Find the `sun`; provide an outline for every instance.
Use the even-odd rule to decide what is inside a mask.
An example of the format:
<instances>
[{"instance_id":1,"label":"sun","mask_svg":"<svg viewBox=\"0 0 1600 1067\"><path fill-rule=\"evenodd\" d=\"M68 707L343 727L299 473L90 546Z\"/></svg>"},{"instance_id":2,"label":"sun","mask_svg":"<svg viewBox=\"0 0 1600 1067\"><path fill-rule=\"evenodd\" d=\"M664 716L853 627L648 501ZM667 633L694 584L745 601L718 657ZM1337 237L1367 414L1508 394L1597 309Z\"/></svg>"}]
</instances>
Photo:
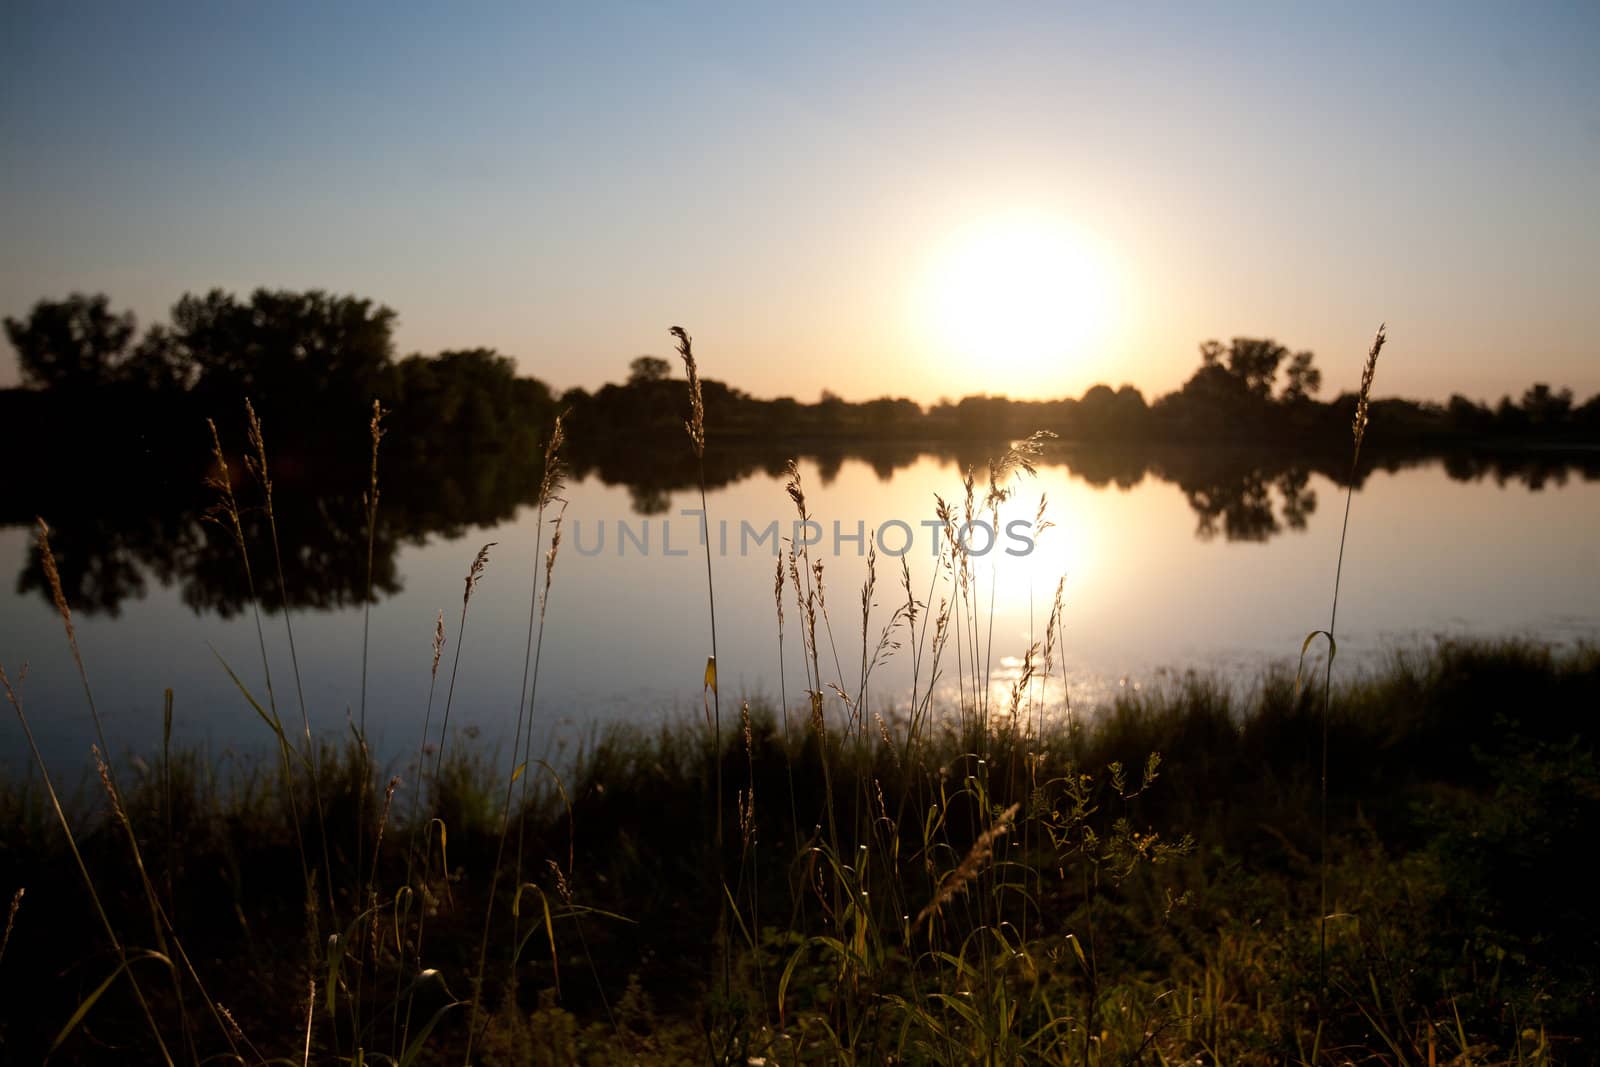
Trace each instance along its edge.
<instances>
[{"instance_id":1,"label":"sun","mask_svg":"<svg viewBox=\"0 0 1600 1067\"><path fill-rule=\"evenodd\" d=\"M980 220L953 233L933 255L914 310L924 342L948 359L952 377L969 380L979 377L993 392L1030 393L1070 375L1070 362L1083 359L1104 336L1112 319L1113 288L1107 262L1091 238L1063 219L1036 214Z\"/></svg>"}]
</instances>

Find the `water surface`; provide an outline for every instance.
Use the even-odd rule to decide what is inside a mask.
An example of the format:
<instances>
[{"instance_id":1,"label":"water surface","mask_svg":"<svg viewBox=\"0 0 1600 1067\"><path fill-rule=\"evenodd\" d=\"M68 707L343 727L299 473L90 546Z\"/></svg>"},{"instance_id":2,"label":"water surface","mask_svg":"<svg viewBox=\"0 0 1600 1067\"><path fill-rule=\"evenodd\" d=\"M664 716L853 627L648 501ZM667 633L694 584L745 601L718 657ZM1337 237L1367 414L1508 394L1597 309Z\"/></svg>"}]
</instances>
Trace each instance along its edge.
<instances>
[{"instance_id":1,"label":"water surface","mask_svg":"<svg viewBox=\"0 0 1600 1067\"><path fill-rule=\"evenodd\" d=\"M1004 694L1031 643L1043 640L1056 584L1063 578L1065 658L1039 699L1057 713L1065 685L1079 708L1105 701L1121 687L1160 684L1191 668L1248 681L1266 664L1293 663L1307 632L1327 625L1346 492L1329 473L1264 457L1122 456L1061 450L1005 504L1000 523L1033 519L1043 493L1049 527L1026 555L1005 535L975 566L981 649L992 693ZM1340 669L1354 670L1396 646L1459 635L1509 635L1572 643L1600 635L1600 482L1592 460L1486 464L1462 457L1383 463L1363 472L1354 496L1339 609ZM536 708L539 738L559 750L603 722L700 715L710 628L697 493L681 475L632 477L599 464L580 466L566 487L563 538L548 599ZM263 750L268 734L223 668L226 661L263 703L268 697L255 620L232 541L191 509L138 516L53 518L93 693L119 756L159 747L164 689L173 688L177 739L218 752ZM456 668L450 725L493 742L510 738L524 665L532 588L544 571L530 486L509 476L484 507L471 486L429 485L423 514L396 488L378 540L364 716L376 752L397 763L418 744L428 695L435 617L443 609L448 633L433 721ZM882 532L870 642L902 602L901 548L918 601L951 596L949 576L934 576L935 493L960 506L962 470L973 456L899 449L892 453L802 458L801 480L822 537L809 551L821 562L831 634L823 630L824 679L855 695L861 676L861 596L867 540ZM802 705L804 680L795 593L784 589L785 653L781 683L771 525L791 537L795 516L775 460L734 464L708 493L723 710L741 696ZM366 538L358 492L318 493L289 479L279 486L279 514L301 686L314 730L333 735L360 719ZM0 573L17 576L0 595L0 660L12 675L29 665L21 695L49 760L80 767L92 736L87 703L24 525L0 526ZM286 721L300 721L287 632L260 514L249 519L253 564L272 609L261 615L276 704ZM912 658L907 644L874 672L869 690L885 711L909 700ZM477 550L496 541L460 636L463 579ZM0 756L15 771L25 757L20 731L9 716ZM952 703L961 677L952 646L940 668Z\"/></svg>"}]
</instances>

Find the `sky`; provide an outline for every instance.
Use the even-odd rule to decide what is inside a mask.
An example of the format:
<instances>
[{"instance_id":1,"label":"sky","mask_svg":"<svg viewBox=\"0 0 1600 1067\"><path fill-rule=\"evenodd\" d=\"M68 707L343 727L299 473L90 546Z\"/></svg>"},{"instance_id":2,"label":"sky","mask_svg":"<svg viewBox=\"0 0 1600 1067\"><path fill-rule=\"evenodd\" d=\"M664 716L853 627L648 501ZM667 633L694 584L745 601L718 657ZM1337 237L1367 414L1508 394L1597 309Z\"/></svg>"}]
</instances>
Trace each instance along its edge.
<instances>
[{"instance_id":1,"label":"sky","mask_svg":"<svg viewBox=\"0 0 1600 1067\"><path fill-rule=\"evenodd\" d=\"M1600 6L1574 5L783 5L35 4L10 0L0 14L0 315L21 316L38 300L101 291L151 324L185 291L318 288L369 297L398 311L398 353L492 345L559 389L621 379L637 354L670 354L669 326L693 332L702 372L758 395L845 396L1077 395L1094 382L1131 383L1153 396L1181 385L1206 338L1267 337L1317 354L1328 394L1355 387L1373 329L1390 325L1377 394L1495 399L1539 380L1600 392ZM0 357L0 386L18 381L10 350Z\"/></svg>"}]
</instances>

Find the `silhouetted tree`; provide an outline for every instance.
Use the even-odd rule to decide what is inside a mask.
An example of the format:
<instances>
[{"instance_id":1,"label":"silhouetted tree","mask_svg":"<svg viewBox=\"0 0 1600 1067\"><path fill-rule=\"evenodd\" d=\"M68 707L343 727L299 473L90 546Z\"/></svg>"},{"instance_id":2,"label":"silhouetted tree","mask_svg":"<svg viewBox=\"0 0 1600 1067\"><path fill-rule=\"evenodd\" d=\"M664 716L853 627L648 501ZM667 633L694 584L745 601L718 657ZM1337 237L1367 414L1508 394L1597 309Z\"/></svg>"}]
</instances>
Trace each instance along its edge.
<instances>
[{"instance_id":1,"label":"silhouetted tree","mask_svg":"<svg viewBox=\"0 0 1600 1067\"><path fill-rule=\"evenodd\" d=\"M1509 396L1503 396L1497 406L1495 412L1496 428L1500 433L1515 434L1525 432L1528 427L1527 414L1513 402Z\"/></svg>"},{"instance_id":2,"label":"silhouetted tree","mask_svg":"<svg viewBox=\"0 0 1600 1067\"><path fill-rule=\"evenodd\" d=\"M921 407L909 399L884 397L861 404L865 428L871 433L891 435L906 428L914 428L922 415Z\"/></svg>"},{"instance_id":3,"label":"silhouetted tree","mask_svg":"<svg viewBox=\"0 0 1600 1067\"><path fill-rule=\"evenodd\" d=\"M1494 413L1486 407L1460 394L1452 394L1446 407L1447 424L1450 432L1465 436L1478 436L1489 432L1493 429Z\"/></svg>"},{"instance_id":4,"label":"silhouetted tree","mask_svg":"<svg viewBox=\"0 0 1600 1067\"><path fill-rule=\"evenodd\" d=\"M180 392L190 387L194 380L194 368L184 357L180 347L167 328L159 325L150 328L134 347L119 369L118 381L132 388L147 392L160 393Z\"/></svg>"},{"instance_id":5,"label":"silhouetted tree","mask_svg":"<svg viewBox=\"0 0 1600 1067\"><path fill-rule=\"evenodd\" d=\"M629 365L629 376L627 382L631 385L666 380L670 375L670 364L664 359L655 356L641 355L632 360Z\"/></svg>"},{"instance_id":6,"label":"silhouetted tree","mask_svg":"<svg viewBox=\"0 0 1600 1067\"><path fill-rule=\"evenodd\" d=\"M406 448L411 441L426 445L447 441L460 449L483 450L487 449L534 448L539 435L547 431L554 403L547 385L535 379L517 377L515 361L490 348L444 351L433 357L415 354L394 365L386 400L395 412L389 427L400 436L390 447Z\"/></svg>"},{"instance_id":7,"label":"silhouetted tree","mask_svg":"<svg viewBox=\"0 0 1600 1067\"><path fill-rule=\"evenodd\" d=\"M1286 348L1272 340L1235 337L1227 347L1215 340L1203 341L1199 347L1202 359L1202 371L1213 368L1226 370L1251 393L1260 397L1270 397L1278 366L1288 353ZM1310 369L1310 354L1306 352L1306 368ZM1315 377L1320 387L1320 372Z\"/></svg>"},{"instance_id":8,"label":"silhouetted tree","mask_svg":"<svg viewBox=\"0 0 1600 1067\"><path fill-rule=\"evenodd\" d=\"M1228 353L1228 369L1252 394L1264 398L1270 396L1279 364L1288 353L1285 347L1270 340L1235 337Z\"/></svg>"},{"instance_id":9,"label":"silhouetted tree","mask_svg":"<svg viewBox=\"0 0 1600 1067\"><path fill-rule=\"evenodd\" d=\"M1208 358L1202 345L1203 364L1178 392L1160 398L1152 409L1152 415L1169 434L1181 439L1219 440L1235 436L1252 426L1252 416L1259 416L1265 406L1259 397L1252 394L1241 380L1214 358Z\"/></svg>"},{"instance_id":10,"label":"silhouetted tree","mask_svg":"<svg viewBox=\"0 0 1600 1067\"><path fill-rule=\"evenodd\" d=\"M80 390L113 384L126 357L137 327L132 312L112 313L107 296L75 293L62 302L38 301L24 321L7 317L4 321L6 335L16 350L23 380L27 385L60 390Z\"/></svg>"},{"instance_id":11,"label":"silhouetted tree","mask_svg":"<svg viewBox=\"0 0 1600 1067\"><path fill-rule=\"evenodd\" d=\"M104 295L38 303L27 320L4 320L29 389L0 391L0 424L10 423L19 442L33 429L71 418L94 427L96 441L125 438L133 427L145 455L172 448L212 414L229 430L247 396L277 429L309 431L306 448L328 447L334 436L365 436L368 406L376 395L396 412L389 428L407 430L418 458L449 448L510 450L537 445L555 406L544 383L517 376L515 363L491 349L467 349L392 361L392 310L352 296L258 289L247 300L221 290L183 296L173 308L171 327L156 326L136 341L133 315L113 313ZM1354 413L1354 393L1318 403L1322 377L1309 351L1292 353L1271 339L1237 337L1199 345L1200 367L1179 390L1148 402L1136 388L1095 385L1080 399L1022 400L986 395L941 400L926 411L910 400L885 397L855 404L824 388L816 403L758 399L711 378L701 381L707 420L721 439L735 443L775 437L1007 439L1045 428L1070 439L1295 442L1339 439ZM1492 437L1542 436L1556 441L1600 437L1600 397L1575 408L1571 392L1540 383L1491 411L1457 395L1447 406L1389 398L1373 402L1374 441L1408 448ZM686 384L665 358L641 354L630 361L626 383L566 391L561 403L574 444L644 439L666 441L680 434ZM126 392L141 394L141 404L128 405Z\"/></svg>"},{"instance_id":12,"label":"silhouetted tree","mask_svg":"<svg viewBox=\"0 0 1600 1067\"><path fill-rule=\"evenodd\" d=\"M1600 434L1600 394L1596 394L1583 404L1574 410L1572 414L1573 425L1591 434Z\"/></svg>"},{"instance_id":13,"label":"silhouetted tree","mask_svg":"<svg viewBox=\"0 0 1600 1067\"><path fill-rule=\"evenodd\" d=\"M1322 379L1321 371L1313 365L1314 355L1309 351L1301 351L1292 357L1286 369L1286 382L1281 397L1287 403L1297 403L1314 395L1320 390Z\"/></svg>"},{"instance_id":14,"label":"silhouetted tree","mask_svg":"<svg viewBox=\"0 0 1600 1067\"><path fill-rule=\"evenodd\" d=\"M1537 428L1543 428L1557 426L1565 422L1571 412L1573 399L1570 388L1554 392L1547 383L1536 383L1524 393L1521 404L1522 410L1529 424Z\"/></svg>"},{"instance_id":15,"label":"silhouetted tree","mask_svg":"<svg viewBox=\"0 0 1600 1067\"><path fill-rule=\"evenodd\" d=\"M257 289L246 304L233 295L215 289L200 298L187 293L172 309L172 331L182 359L192 366L197 377L196 388L215 401L230 405L251 396L261 404L304 410L306 405L325 410L364 406L377 393L391 365L393 310L353 296L331 296L321 291L298 292Z\"/></svg>"},{"instance_id":16,"label":"silhouetted tree","mask_svg":"<svg viewBox=\"0 0 1600 1067\"><path fill-rule=\"evenodd\" d=\"M846 406L845 401L831 390L823 389L820 394L817 409L818 425L824 432L836 432L843 427Z\"/></svg>"}]
</instances>

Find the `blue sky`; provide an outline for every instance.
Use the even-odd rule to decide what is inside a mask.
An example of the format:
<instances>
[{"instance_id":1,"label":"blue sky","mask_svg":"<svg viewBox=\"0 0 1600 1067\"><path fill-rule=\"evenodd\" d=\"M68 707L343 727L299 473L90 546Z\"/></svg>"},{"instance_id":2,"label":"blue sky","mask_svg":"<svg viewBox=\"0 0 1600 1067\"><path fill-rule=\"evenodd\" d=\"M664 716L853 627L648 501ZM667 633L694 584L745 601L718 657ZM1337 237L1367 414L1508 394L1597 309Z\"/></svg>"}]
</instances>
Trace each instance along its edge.
<instances>
[{"instance_id":1,"label":"blue sky","mask_svg":"<svg viewBox=\"0 0 1600 1067\"><path fill-rule=\"evenodd\" d=\"M695 333L705 372L760 394L939 395L1076 393L1099 379L1164 392L1183 381L1205 337L1266 336L1317 352L1331 390L1353 386L1371 329L1387 317L1392 337L1378 392L1496 397L1540 379L1600 392L1600 209L1600 8L1572 6L1091 6L807 6L115 5L9 3L0 14L0 227L0 314L75 290L104 291L151 323L185 290L317 287L369 296L398 309L401 352L491 344L558 388L619 378L634 354L669 351L666 328L680 322ZM1003 352L957 351L939 335L926 278L961 250L950 236L1015 216L1063 221L1107 284L1093 337L1022 365ZM1043 322L1090 313L1066 291L1018 314Z\"/></svg>"}]
</instances>

